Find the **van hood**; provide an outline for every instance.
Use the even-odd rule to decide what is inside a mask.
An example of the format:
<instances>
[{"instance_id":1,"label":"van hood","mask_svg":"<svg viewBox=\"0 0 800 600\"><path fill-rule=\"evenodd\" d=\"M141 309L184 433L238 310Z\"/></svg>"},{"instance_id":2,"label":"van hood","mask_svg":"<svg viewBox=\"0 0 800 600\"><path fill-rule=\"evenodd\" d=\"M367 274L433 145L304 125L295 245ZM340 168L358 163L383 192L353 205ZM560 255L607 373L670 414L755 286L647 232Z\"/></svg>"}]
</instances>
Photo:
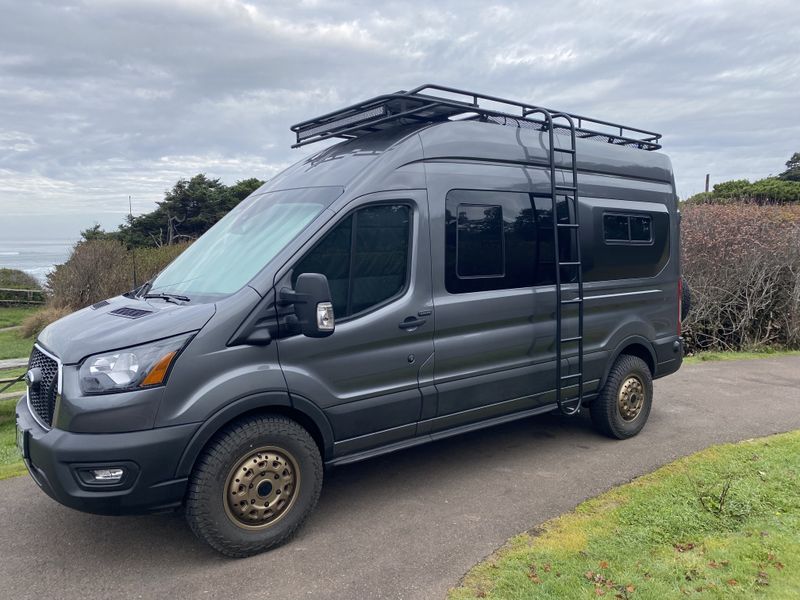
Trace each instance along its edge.
<instances>
[{"instance_id":1,"label":"van hood","mask_svg":"<svg viewBox=\"0 0 800 600\"><path fill-rule=\"evenodd\" d=\"M75 312L47 326L38 337L38 343L61 360L63 364L76 364L89 355L142 344L152 341L201 329L215 313L215 304L177 304L156 299L148 300L118 296Z\"/></svg>"}]
</instances>

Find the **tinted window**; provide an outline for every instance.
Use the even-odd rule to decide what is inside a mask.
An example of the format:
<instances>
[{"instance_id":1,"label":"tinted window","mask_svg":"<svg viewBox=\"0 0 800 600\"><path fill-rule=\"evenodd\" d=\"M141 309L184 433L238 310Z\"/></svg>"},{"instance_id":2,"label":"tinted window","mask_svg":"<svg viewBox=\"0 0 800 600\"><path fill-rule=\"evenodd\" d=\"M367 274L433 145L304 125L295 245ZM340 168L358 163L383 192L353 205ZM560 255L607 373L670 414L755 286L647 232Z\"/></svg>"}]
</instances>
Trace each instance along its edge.
<instances>
[{"instance_id":1,"label":"tinted window","mask_svg":"<svg viewBox=\"0 0 800 600\"><path fill-rule=\"evenodd\" d=\"M555 283L555 261L553 223L552 219L553 203L551 197L535 196L534 201L537 228L536 249L536 262L537 268L535 280L535 285L551 285ZM559 256L562 262L570 262L577 261L577 230L563 227L559 232ZM557 202L557 219L559 223L575 223L574 202L571 197L568 201L563 195ZM568 283L577 281L577 266L561 266L561 283Z\"/></svg>"},{"instance_id":2,"label":"tinted window","mask_svg":"<svg viewBox=\"0 0 800 600\"><path fill-rule=\"evenodd\" d=\"M603 218L604 238L606 242L625 243L647 243L652 242L651 216L634 215L605 214Z\"/></svg>"},{"instance_id":3,"label":"tinted window","mask_svg":"<svg viewBox=\"0 0 800 600\"><path fill-rule=\"evenodd\" d=\"M405 286L407 273L409 241L409 207L401 205L396 206L376 206L363 209L356 213L355 242L355 253L352 260L353 268L353 276L351 286L349 314L360 312L380 303L402 291Z\"/></svg>"},{"instance_id":4,"label":"tinted window","mask_svg":"<svg viewBox=\"0 0 800 600\"><path fill-rule=\"evenodd\" d=\"M609 212L607 207L597 206L592 209L592 217L582 222L582 229L598 231L603 230L605 243L593 243L591 236L584 235L582 252L584 281L588 282L653 277L662 270L669 260L670 214L661 210L655 210L649 214L627 214L616 212ZM613 229L623 230L622 222L626 232L624 237Z\"/></svg>"},{"instance_id":5,"label":"tinted window","mask_svg":"<svg viewBox=\"0 0 800 600\"><path fill-rule=\"evenodd\" d=\"M400 293L406 286L409 249L410 223L410 208L404 205L377 205L364 208L346 218L327 234L296 266L292 275L293 285L301 273L323 273L328 278L336 317L343 318L366 310Z\"/></svg>"},{"instance_id":6,"label":"tinted window","mask_svg":"<svg viewBox=\"0 0 800 600\"><path fill-rule=\"evenodd\" d=\"M457 240L456 269L459 278L482 277L504 277L503 217L501 206L459 204L457 208Z\"/></svg>"},{"instance_id":7,"label":"tinted window","mask_svg":"<svg viewBox=\"0 0 800 600\"><path fill-rule=\"evenodd\" d=\"M545 271L554 269L552 258L547 259L548 249L552 256L552 222L550 221L550 237L540 246L537 231L538 225L531 195L524 193L496 191L451 190L446 198L445 241L445 284L448 292L457 293L525 287L538 284L537 273L540 268ZM540 267L540 258L551 263ZM546 212L546 219L552 219L552 212Z\"/></svg>"},{"instance_id":8,"label":"tinted window","mask_svg":"<svg viewBox=\"0 0 800 600\"><path fill-rule=\"evenodd\" d=\"M292 280L293 286L300 273L322 273L327 277L336 316L345 316L347 308L350 272L350 264L351 236L353 217L349 216L327 234L308 255L303 258L293 271Z\"/></svg>"},{"instance_id":9,"label":"tinted window","mask_svg":"<svg viewBox=\"0 0 800 600\"><path fill-rule=\"evenodd\" d=\"M634 241L650 242L652 240L651 227L651 218L643 216L632 216L630 219L630 226L631 240Z\"/></svg>"},{"instance_id":10,"label":"tinted window","mask_svg":"<svg viewBox=\"0 0 800 600\"><path fill-rule=\"evenodd\" d=\"M606 241L629 241L630 237L629 228L629 219L627 216L615 215L604 215L604 237Z\"/></svg>"}]
</instances>

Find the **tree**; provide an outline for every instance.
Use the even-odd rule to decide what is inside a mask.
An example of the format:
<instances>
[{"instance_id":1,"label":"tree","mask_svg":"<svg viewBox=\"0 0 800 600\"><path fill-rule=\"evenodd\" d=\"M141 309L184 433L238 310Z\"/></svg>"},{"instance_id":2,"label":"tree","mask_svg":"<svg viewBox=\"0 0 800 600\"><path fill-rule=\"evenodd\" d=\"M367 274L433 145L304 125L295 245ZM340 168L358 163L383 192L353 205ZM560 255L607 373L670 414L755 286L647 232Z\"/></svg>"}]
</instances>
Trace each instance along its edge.
<instances>
[{"instance_id":1,"label":"tree","mask_svg":"<svg viewBox=\"0 0 800 600\"><path fill-rule=\"evenodd\" d=\"M113 237L113 233L111 234L103 230L99 224L95 223L92 227L88 228L85 230L81 231L81 239L87 241L102 239L109 239L109 235Z\"/></svg>"},{"instance_id":2,"label":"tree","mask_svg":"<svg viewBox=\"0 0 800 600\"><path fill-rule=\"evenodd\" d=\"M781 173L778 177L779 179L789 181L795 181L800 182L800 152L795 152L789 160L785 163L787 170Z\"/></svg>"},{"instance_id":3,"label":"tree","mask_svg":"<svg viewBox=\"0 0 800 600\"><path fill-rule=\"evenodd\" d=\"M212 179L203 174L199 174L188 180L182 178L166 193L163 200L157 203L157 209L145 214L126 218L126 222L119 226L117 232L106 232L97 225L82 232L83 240L108 239L122 242L128 247L159 247L192 240L200 236L251 193L263 184L259 179L252 178L236 182L233 186L227 186L218 179Z\"/></svg>"}]
</instances>

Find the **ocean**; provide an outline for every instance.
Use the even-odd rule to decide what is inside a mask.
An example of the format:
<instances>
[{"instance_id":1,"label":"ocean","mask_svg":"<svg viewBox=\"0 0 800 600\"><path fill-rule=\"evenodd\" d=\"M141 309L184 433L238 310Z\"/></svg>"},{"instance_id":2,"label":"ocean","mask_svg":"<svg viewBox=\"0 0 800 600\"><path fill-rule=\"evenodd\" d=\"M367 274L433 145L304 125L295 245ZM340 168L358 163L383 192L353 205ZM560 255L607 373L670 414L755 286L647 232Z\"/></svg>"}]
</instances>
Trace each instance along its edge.
<instances>
[{"instance_id":1,"label":"ocean","mask_svg":"<svg viewBox=\"0 0 800 600\"><path fill-rule=\"evenodd\" d=\"M40 283L44 283L47 274L58 264L65 262L69 256L77 239L61 240L47 239L49 240L26 240L22 241L12 240L0 240L0 268L9 268L21 270L35 277Z\"/></svg>"}]
</instances>

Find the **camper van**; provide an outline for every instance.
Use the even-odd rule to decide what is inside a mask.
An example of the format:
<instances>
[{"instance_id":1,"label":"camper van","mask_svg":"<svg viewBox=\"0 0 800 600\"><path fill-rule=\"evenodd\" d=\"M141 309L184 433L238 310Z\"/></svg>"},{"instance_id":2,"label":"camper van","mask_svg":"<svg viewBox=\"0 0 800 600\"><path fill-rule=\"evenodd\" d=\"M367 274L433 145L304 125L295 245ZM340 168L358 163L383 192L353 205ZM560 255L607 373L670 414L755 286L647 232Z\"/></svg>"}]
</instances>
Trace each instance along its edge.
<instances>
[{"instance_id":1,"label":"camper van","mask_svg":"<svg viewBox=\"0 0 800 600\"><path fill-rule=\"evenodd\" d=\"M680 218L672 170L657 133L453 88L429 85L383 95L292 126L297 146L326 142L323 148L271 179L234 209L153 279L129 293L91 305L50 325L40 334L30 357L26 393L16 407L17 441L32 479L53 499L72 508L105 515L184 509L191 530L218 551L237 558L278 546L297 530L317 503L326 469L510 421L558 411L566 418L588 412L600 433L622 440L642 432L653 404L653 380L676 372L682 363L681 317Z\"/></svg>"}]
</instances>

